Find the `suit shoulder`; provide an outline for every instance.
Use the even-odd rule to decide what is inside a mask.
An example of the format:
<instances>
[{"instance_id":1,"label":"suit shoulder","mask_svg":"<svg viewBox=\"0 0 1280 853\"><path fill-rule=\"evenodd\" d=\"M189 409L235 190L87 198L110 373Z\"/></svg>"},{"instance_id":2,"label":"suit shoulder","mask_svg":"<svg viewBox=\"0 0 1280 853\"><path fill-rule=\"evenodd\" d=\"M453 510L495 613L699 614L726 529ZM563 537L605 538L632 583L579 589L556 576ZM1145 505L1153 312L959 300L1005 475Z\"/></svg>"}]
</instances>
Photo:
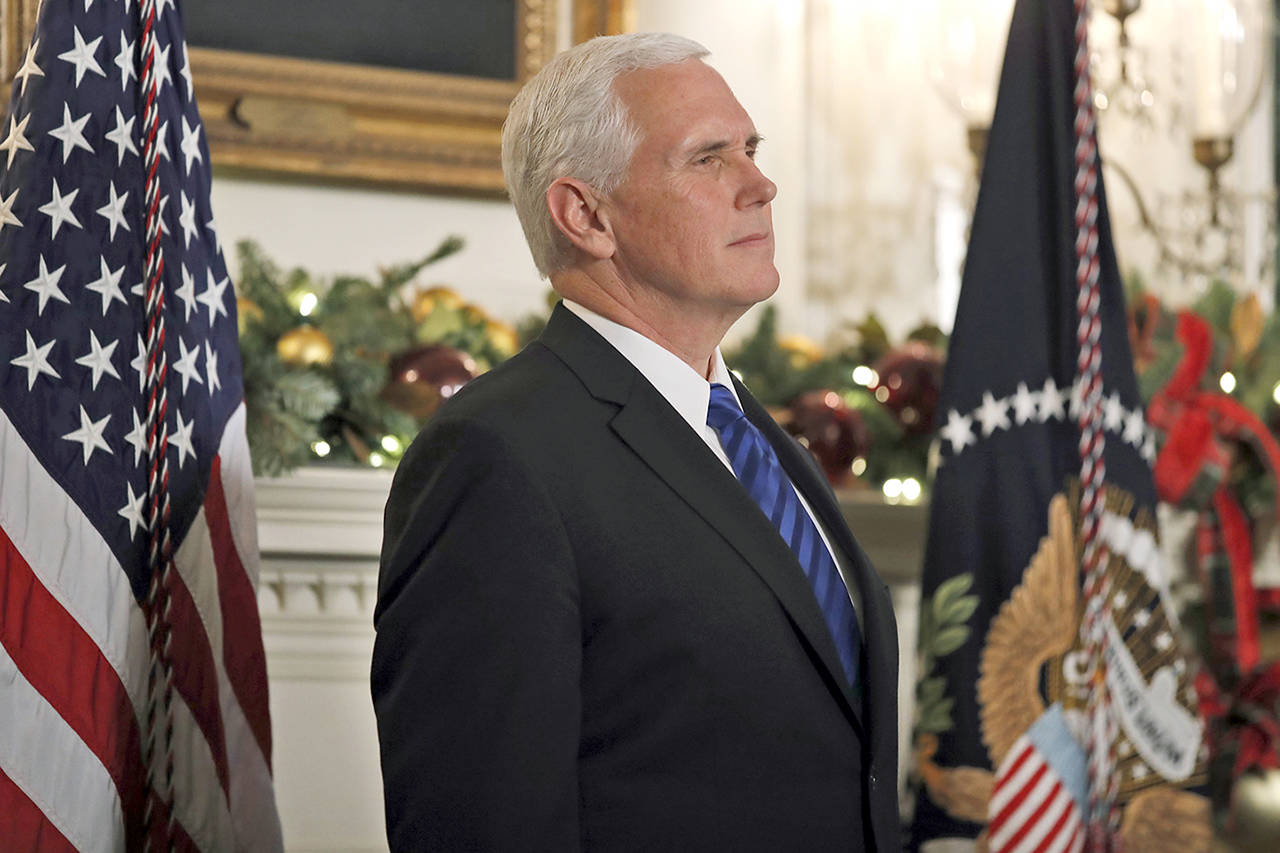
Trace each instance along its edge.
<instances>
[{"instance_id":1,"label":"suit shoulder","mask_svg":"<svg viewBox=\"0 0 1280 853\"><path fill-rule=\"evenodd\" d=\"M487 425L501 432L513 426L527 428L530 421L547 412L552 404L583 395L581 383L563 363L541 344L534 342L512 358L472 380L441 406L431 422L470 422Z\"/></svg>"}]
</instances>

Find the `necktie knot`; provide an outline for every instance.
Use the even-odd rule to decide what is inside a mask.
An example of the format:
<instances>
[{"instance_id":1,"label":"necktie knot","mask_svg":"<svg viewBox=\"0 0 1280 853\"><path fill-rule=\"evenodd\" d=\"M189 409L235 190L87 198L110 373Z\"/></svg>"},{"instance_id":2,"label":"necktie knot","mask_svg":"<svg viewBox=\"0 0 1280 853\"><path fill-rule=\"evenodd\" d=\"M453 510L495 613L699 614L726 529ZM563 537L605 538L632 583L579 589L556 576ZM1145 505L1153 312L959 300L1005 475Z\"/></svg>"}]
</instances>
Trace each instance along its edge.
<instances>
[{"instance_id":1,"label":"necktie knot","mask_svg":"<svg viewBox=\"0 0 1280 853\"><path fill-rule=\"evenodd\" d=\"M732 392L725 385L718 383L712 383L707 418L707 423L719 432L729 425L737 420L745 417Z\"/></svg>"}]
</instances>

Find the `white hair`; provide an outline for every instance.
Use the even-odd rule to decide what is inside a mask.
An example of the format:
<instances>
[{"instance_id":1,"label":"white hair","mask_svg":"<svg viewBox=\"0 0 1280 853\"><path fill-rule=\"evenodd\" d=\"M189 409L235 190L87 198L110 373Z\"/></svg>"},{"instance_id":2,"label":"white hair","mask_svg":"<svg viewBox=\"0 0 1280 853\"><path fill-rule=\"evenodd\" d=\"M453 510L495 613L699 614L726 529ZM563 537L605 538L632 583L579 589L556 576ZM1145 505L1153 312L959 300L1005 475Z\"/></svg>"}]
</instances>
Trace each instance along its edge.
<instances>
[{"instance_id":1,"label":"white hair","mask_svg":"<svg viewBox=\"0 0 1280 853\"><path fill-rule=\"evenodd\" d=\"M665 66L709 55L709 50L693 40L667 33L639 33L594 38L558 54L518 92L512 103L502 131L502 161L504 177L536 265L543 278L569 264L572 246L550 218L545 197L549 186L560 177L575 177L606 196L622 181L641 134L628 119L626 107L613 90L614 80L628 72Z\"/></svg>"}]
</instances>

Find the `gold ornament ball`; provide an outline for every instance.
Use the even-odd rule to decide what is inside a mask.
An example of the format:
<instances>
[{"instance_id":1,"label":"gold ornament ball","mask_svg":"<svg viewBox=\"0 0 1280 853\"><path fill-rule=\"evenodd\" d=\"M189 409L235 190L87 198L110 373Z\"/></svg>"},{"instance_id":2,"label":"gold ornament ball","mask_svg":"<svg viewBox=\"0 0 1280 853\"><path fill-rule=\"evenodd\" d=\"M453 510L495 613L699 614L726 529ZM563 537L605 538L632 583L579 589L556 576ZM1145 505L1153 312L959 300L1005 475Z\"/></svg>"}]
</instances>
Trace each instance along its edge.
<instances>
[{"instance_id":1,"label":"gold ornament ball","mask_svg":"<svg viewBox=\"0 0 1280 853\"><path fill-rule=\"evenodd\" d=\"M807 337L799 335L785 335L778 339L779 346L788 356L792 366L797 369L810 366L823 358L823 351L817 344Z\"/></svg>"},{"instance_id":2,"label":"gold ornament ball","mask_svg":"<svg viewBox=\"0 0 1280 853\"><path fill-rule=\"evenodd\" d=\"M508 324L493 319L485 323L486 335L494 347L505 357L509 357L515 354L519 348L518 334L514 328Z\"/></svg>"},{"instance_id":3,"label":"gold ornament ball","mask_svg":"<svg viewBox=\"0 0 1280 853\"><path fill-rule=\"evenodd\" d=\"M417 292L410 307L411 314L415 321L420 323L438 307L455 310L461 308L464 303L461 297L452 289L441 285L437 285Z\"/></svg>"},{"instance_id":4,"label":"gold ornament ball","mask_svg":"<svg viewBox=\"0 0 1280 853\"><path fill-rule=\"evenodd\" d=\"M277 353L287 363L295 365L328 365L332 360L334 352L332 342L321 330L309 325L303 325L293 329L281 336L277 343Z\"/></svg>"},{"instance_id":5,"label":"gold ornament ball","mask_svg":"<svg viewBox=\"0 0 1280 853\"><path fill-rule=\"evenodd\" d=\"M465 320L472 325L481 326L485 325L489 322L490 318L486 311L477 305L467 303L461 310L462 315Z\"/></svg>"}]
</instances>

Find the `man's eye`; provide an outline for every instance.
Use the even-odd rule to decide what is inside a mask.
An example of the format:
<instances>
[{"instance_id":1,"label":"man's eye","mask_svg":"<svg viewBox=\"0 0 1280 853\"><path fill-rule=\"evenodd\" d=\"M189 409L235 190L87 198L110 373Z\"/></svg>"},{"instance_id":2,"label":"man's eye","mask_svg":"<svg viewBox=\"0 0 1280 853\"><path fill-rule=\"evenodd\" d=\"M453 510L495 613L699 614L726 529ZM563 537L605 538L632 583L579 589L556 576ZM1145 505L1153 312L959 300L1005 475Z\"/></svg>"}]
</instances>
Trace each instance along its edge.
<instances>
[{"instance_id":1,"label":"man's eye","mask_svg":"<svg viewBox=\"0 0 1280 853\"><path fill-rule=\"evenodd\" d=\"M695 162L700 165L708 165L715 161L715 155L704 155L696 160Z\"/></svg>"}]
</instances>

